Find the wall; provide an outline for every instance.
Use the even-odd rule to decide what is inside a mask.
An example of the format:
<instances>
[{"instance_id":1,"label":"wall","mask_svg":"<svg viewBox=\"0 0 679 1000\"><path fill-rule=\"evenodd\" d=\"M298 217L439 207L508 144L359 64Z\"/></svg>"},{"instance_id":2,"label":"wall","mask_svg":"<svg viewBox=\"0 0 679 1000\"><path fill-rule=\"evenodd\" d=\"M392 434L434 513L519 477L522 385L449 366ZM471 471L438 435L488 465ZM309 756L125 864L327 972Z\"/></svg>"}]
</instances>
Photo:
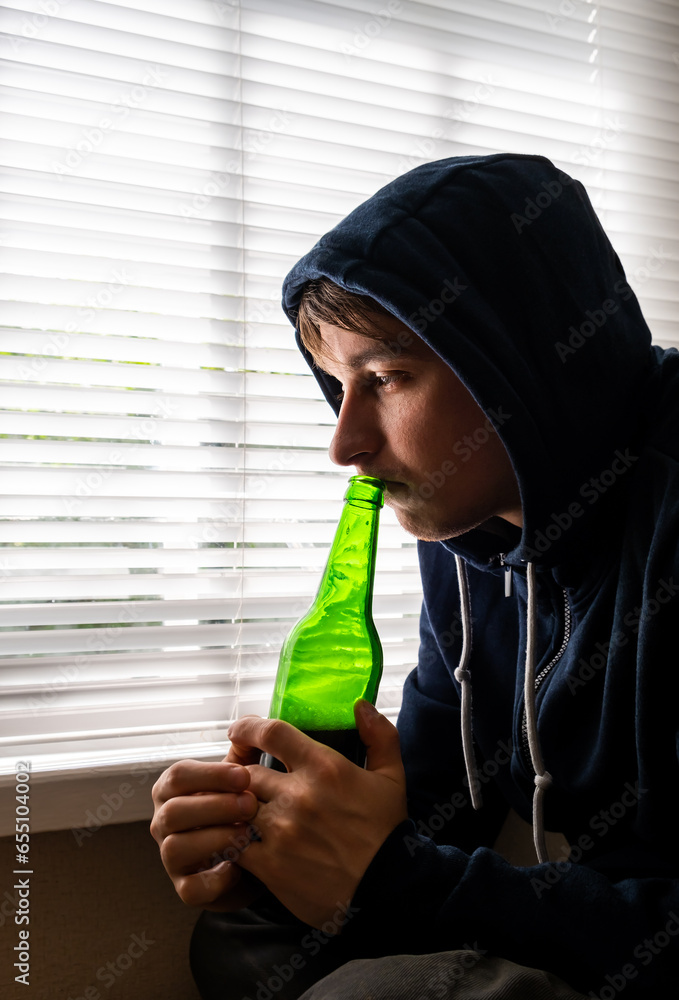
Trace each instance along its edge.
<instances>
[{"instance_id":1,"label":"wall","mask_svg":"<svg viewBox=\"0 0 679 1000\"><path fill-rule=\"evenodd\" d=\"M32 834L31 841L30 912L30 989L14 982L13 949L19 942L19 927L15 924L11 902L14 882L23 876L14 876L14 838L0 838L0 996L5 1000L189 1000L200 1000L187 964L190 933L199 911L183 906L161 864L157 845L150 835L148 820L102 827L78 844L72 830Z\"/></svg>"}]
</instances>

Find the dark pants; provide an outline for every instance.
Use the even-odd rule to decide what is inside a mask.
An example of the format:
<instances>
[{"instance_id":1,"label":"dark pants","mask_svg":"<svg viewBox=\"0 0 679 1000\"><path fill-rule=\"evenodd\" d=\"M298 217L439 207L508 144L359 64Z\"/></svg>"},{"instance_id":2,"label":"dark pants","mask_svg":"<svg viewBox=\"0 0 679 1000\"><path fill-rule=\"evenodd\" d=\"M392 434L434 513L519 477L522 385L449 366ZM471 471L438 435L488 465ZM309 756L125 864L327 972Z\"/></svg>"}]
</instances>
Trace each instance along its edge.
<instances>
[{"instance_id":1,"label":"dark pants","mask_svg":"<svg viewBox=\"0 0 679 1000\"><path fill-rule=\"evenodd\" d=\"M233 914L203 912L194 928L190 951L191 970L203 1000L296 1000L306 989L333 970L346 963L352 956L346 953L340 936L329 937L295 918L271 896L264 901Z\"/></svg>"},{"instance_id":2,"label":"dark pants","mask_svg":"<svg viewBox=\"0 0 679 1000\"><path fill-rule=\"evenodd\" d=\"M472 951L458 950L426 955L400 955L374 959L351 961L309 988L299 1000L588 1000L556 977L542 971L522 967L504 959L483 957Z\"/></svg>"},{"instance_id":3,"label":"dark pants","mask_svg":"<svg viewBox=\"0 0 679 1000\"><path fill-rule=\"evenodd\" d=\"M233 914L203 913L196 924L191 944L191 969L203 1000L587 1000L560 980L546 972L525 968L503 959L483 957L473 951L462 950L423 955L400 955L374 959L353 960L343 949L341 936L331 938L295 919L273 898L250 909Z\"/></svg>"}]
</instances>

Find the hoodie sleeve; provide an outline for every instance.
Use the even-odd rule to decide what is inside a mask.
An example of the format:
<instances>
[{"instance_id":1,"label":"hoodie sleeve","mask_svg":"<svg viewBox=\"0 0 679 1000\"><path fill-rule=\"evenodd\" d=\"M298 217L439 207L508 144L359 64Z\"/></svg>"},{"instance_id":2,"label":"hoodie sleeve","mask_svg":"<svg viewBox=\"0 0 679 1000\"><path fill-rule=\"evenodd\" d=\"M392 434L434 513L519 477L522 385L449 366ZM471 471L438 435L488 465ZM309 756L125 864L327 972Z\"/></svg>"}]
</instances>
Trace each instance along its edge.
<instances>
[{"instance_id":1,"label":"hoodie sleeve","mask_svg":"<svg viewBox=\"0 0 679 1000\"><path fill-rule=\"evenodd\" d=\"M355 915L344 930L350 946L362 955L373 956L400 953L420 954L460 948L471 949L557 974L577 990L594 990L597 998L624 989L627 1000L646 1000L651 996L671 996L677 984L677 946L679 939L679 880L658 877L613 881L583 865L561 862L516 869L489 848L479 848L470 855L452 846L438 845L418 834L410 819L395 829L374 858L352 902ZM591 944L596 934L596 950Z\"/></svg>"}]
</instances>

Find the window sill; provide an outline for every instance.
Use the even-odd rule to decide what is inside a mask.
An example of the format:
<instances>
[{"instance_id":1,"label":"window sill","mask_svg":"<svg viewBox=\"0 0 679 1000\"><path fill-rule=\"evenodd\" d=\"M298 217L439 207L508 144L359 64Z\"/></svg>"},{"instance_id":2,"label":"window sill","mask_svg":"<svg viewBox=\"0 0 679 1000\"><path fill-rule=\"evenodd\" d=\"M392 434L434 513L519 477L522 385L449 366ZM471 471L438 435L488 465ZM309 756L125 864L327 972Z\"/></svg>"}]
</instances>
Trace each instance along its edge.
<instances>
[{"instance_id":1,"label":"window sill","mask_svg":"<svg viewBox=\"0 0 679 1000\"><path fill-rule=\"evenodd\" d=\"M153 812L151 790L156 779L174 761L187 758L216 761L223 760L229 745L221 741L217 743L201 743L154 750L150 748L122 757L118 753L115 760L104 756L92 763L86 763L81 759L42 762L38 759L17 755L17 762L30 763L29 817L21 808L19 821L29 820L31 833L70 829L79 844L103 826L150 819ZM0 775L0 836L14 835L17 802L13 763L4 758Z\"/></svg>"}]
</instances>

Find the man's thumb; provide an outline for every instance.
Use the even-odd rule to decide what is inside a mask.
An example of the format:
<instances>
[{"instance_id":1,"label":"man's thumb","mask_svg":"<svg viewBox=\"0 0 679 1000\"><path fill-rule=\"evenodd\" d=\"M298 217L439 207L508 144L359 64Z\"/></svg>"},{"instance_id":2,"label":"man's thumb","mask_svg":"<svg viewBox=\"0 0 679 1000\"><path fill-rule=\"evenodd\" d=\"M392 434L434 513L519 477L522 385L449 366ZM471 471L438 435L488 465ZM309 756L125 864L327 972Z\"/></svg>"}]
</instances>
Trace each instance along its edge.
<instances>
[{"instance_id":1,"label":"man's thumb","mask_svg":"<svg viewBox=\"0 0 679 1000\"><path fill-rule=\"evenodd\" d=\"M368 701L361 698L354 706L354 711L360 738L366 748L366 769L373 771L380 771L396 779L403 774L403 766L400 751L399 737L395 726Z\"/></svg>"}]
</instances>

